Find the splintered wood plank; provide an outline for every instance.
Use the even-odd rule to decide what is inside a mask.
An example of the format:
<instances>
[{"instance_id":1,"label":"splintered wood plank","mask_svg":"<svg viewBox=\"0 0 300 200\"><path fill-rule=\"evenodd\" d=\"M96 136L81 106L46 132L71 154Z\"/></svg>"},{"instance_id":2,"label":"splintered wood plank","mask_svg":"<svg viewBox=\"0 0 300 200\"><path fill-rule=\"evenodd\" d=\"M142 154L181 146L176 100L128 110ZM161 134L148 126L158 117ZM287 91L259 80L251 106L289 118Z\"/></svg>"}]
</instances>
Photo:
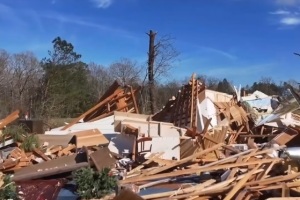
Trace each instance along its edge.
<instances>
[{"instance_id":1,"label":"splintered wood plank","mask_svg":"<svg viewBox=\"0 0 300 200\"><path fill-rule=\"evenodd\" d=\"M203 133L205 137L207 134L208 137L208 132L207 132L212 119L213 118L209 118L205 123L204 125L204 129L202 131L202 135ZM205 144L208 143L204 140L203 139L204 137L202 137L201 144L203 149L205 149L207 145ZM199 135L201 134L197 132L196 134L200 134ZM198 138L200 138L199 136Z\"/></svg>"},{"instance_id":2,"label":"splintered wood plank","mask_svg":"<svg viewBox=\"0 0 300 200\"><path fill-rule=\"evenodd\" d=\"M19 118L19 110L17 110L13 112L6 117L0 121L0 129L2 129L7 125L14 121L18 118Z\"/></svg>"},{"instance_id":3,"label":"splintered wood plank","mask_svg":"<svg viewBox=\"0 0 300 200\"><path fill-rule=\"evenodd\" d=\"M26 167L32 164L31 162L27 161L26 162L20 161L17 165L17 167Z\"/></svg>"},{"instance_id":4,"label":"splintered wood plank","mask_svg":"<svg viewBox=\"0 0 300 200\"><path fill-rule=\"evenodd\" d=\"M192 160L195 158L200 157L198 156L204 155L217 149L223 146L225 144L221 143L210 148L194 154L176 162L154 170L150 171L147 175L153 175L167 170L177 166L183 164Z\"/></svg>"},{"instance_id":5,"label":"splintered wood plank","mask_svg":"<svg viewBox=\"0 0 300 200\"><path fill-rule=\"evenodd\" d=\"M85 117L90 114L96 110L100 107L106 104L110 101L120 93L120 90L117 90L105 99L97 104L87 111L81 115L65 126L60 130L65 130L69 128L75 124L81 119Z\"/></svg>"},{"instance_id":6,"label":"splintered wood plank","mask_svg":"<svg viewBox=\"0 0 300 200\"><path fill-rule=\"evenodd\" d=\"M231 190L226 196L224 199L225 200L231 200L239 190L243 187L244 187L245 184L248 180L253 174L260 166L262 164L259 164L249 172L240 180L235 185Z\"/></svg>"},{"instance_id":7,"label":"splintered wood plank","mask_svg":"<svg viewBox=\"0 0 300 200\"><path fill-rule=\"evenodd\" d=\"M276 163L277 162L272 162L268 164L265 168L266 168L262 173L258 175L257 179L260 180L265 179L265 178L271 170Z\"/></svg>"},{"instance_id":8,"label":"splintered wood plank","mask_svg":"<svg viewBox=\"0 0 300 200\"><path fill-rule=\"evenodd\" d=\"M147 199L153 199L165 197L170 197L170 196L178 198L177 195L188 194L190 196L189 192L190 193L196 191L200 191L204 188L214 183L216 181L213 179L211 179L203 183L199 184L195 186L193 186L176 191L170 191L166 192L158 193L147 195L143 195L142 198L146 200ZM182 198L182 196L179 197Z\"/></svg>"},{"instance_id":9,"label":"splintered wood plank","mask_svg":"<svg viewBox=\"0 0 300 200\"><path fill-rule=\"evenodd\" d=\"M111 115L116 111L122 111L124 109L128 108L129 105L127 104L124 105L111 111L98 116L99 117L92 118L94 119L89 120L89 122L93 122L107 117Z\"/></svg>"},{"instance_id":10,"label":"splintered wood plank","mask_svg":"<svg viewBox=\"0 0 300 200\"><path fill-rule=\"evenodd\" d=\"M190 102L191 98L190 100L191 96L190 91L190 86L184 91L186 91L186 95L185 96L186 100L184 102L184 106L185 104L184 109L185 109L184 113L181 114L184 116L184 123L179 126L188 126L188 124L190 121Z\"/></svg>"},{"instance_id":11,"label":"splintered wood plank","mask_svg":"<svg viewBox=\"0 0 300 200\"><path fill-rule=\"evenodd\" d=\"M249 153L254 150L246 150L248 151L241 152L237 154L227 157L223 159L221 159L219 160L205 165L206 167L211 166L218 165L226 163L235 161L236 159L245 154L249 154Z\"/></svg>"},{"instance_id":12,"label":"splintered wood plank","mask_svg":"<svg viewBox=\"0 0 300 200\"><path fill-rule=\"evenodd\" d=\"M43 159L45 161L47 161L52 160L50 158L43 153L40 149L36 148L35 149L34 147L33 152Z\"/></svg>"},{"instance_id":13,"label":"splintered wood plank","mask_svg":"<svg viewBox=\"0 0 300 200\"><path fill-rule=\"evenodd\" d=\"M187 126L185 135L191 137L193 139L197 136L199 136L197 131L197 127L190 128L188 127Z\"/></svg>"},{"instance_id":14,"label":"splintered wood plank","mask_svg":"<svg viewBox=\"0 0 300 200\"><path fill-rule=\"evenodd\" d=\"M300 200L300 197L275 197L273 198L269 198L265 200Z\"/></svg>"},{"instance_id":15,"label":"splintered wood plank","mask_svg":"<svg viewBox=\"0 0 300 200\"><path fill-rule=\"evenodd\" d=\"M203 195L208 196L210 194L214 196L217 196L215 195L221 193L223 194L231 188L230 184L232 184L235 180L239 180L243 178L246 175L244 174L230 180L223 181L210 186L206 187L203 189L199 191L195 191L195 192L189 194L189 196ZM179 199L183 196L179 195L174 197L170 198L172 199ZM254 173L256 173L255 171Z\"/></svg>"},{"instance_id":16,"label":"splintered wood plank","mask_svg":"<svg viewBox=\"0 0 300 200\"><path fill-rule=\"evenodd\" d=\"M253 196L253 194L250 193L246 194L246 195L243 200L250 200Z\"/></svg>"},{"instance_id":17,"label":"splintered wood plank","mask_svg":"<svg viewBox=\"0 0 300 200\"><path fill-rule=\"evenodd\" d=\"M127 112L127 109L126 109L128 105L127 105L125 97L124 97L122 98L121 98L117 100L115 105L116 105L117 110L125 112ZM121 96L122 93L119 93L118 96Z\"/></svg>"},{"instance_id":18,"label":"splintered wood plank","mask_svg":"<svg viewBox=\"0 0 300 200\"><path fill-rule=\"evenodd\" d=\"M188 169L177 171L166 173L157 174L149 176L142 176L131 178L130 178L123 180L120 181L121 184L136 182L152 180L163 178L173 177L178 176L196 173L207 172L221 169L225 169L239 167L246 167L250 165L254 165L268 163L276 160L278 162L282 160L280 159L275 158L273 159L267 159L256 161L251 161L244 163L245 162L239 163L228 164L220 165L209 166L207 167L206 165L196 168L192 169Z\"/></svg>"},{"instance_id":19,"label":"splintered wood plank","mask_svg":"<svg viewBox=\"0 0 300 200\"><path fill-rule=\"evenodd\" d=\"M1 189L4 184L4 175L1 171L0 176L0 188L1 186Z\"/></svg>"},{"instance_id":20,"label":"splintered wood plank","mask_svg":"<svg viewBox=\"0 0 300 200\"><path fill-rule=\"evenodd\" d=\"M291 174L283 176L277 176L273 177L260 180L257 180L249 182L244 185L248 186L253 185L258 185L263 186L275 183L287 181L294 179L300 175L300 173L294 173L296 174Z\"/></svg>"},{"instance_id":21,"label":"splintered wood plank","mask_svg":"<svg viewBox=\"0 0 300 200\"><path fill-rule=\"evenodd\" d=\"M241 133L244 128L244 126L241 126L238 131L237 131L232 139L229 144L237 143L236 142L236 141L238 137Z\"/></svg>"},{"instance_id":22,"label":"splintered wood plank","mask_svg":"<svg viewBox=\"0 0 300 200\"><path fill-rule=\"evenodd\" d=\"M155 159L158 158L164 154L164 152L160 152L160 153L151 154L148 160L143 163L140 165L136 167L132 170L127 173L127 175L130 175L135 173L139 171L146 165L152 163L150 162L154 162Z\"/></svg>"},{"instance_id":23,"label":"splintered wood plank","mask_svg":"<svg viewBox=\"0 0 300 200\"><path fill-rule=\"evenodd\" d=\"M207 134L203 136L205 137L204 138L216 144L220 143L216 141L214 141L216 140ZM241 152L237 149L226 146L224 146L224 148L234 152L238 153Z\"/></svg>"},{"instance_id":24,"label":"splintered wood plank","mask_svg":"<svg viewBox=\"0 0 300 200\"><path fill-rule=\"evenodd\" d=\"M56 146L50 149L49 152L52 154L54 154L62 150L62 146L60 145L58 146Z\"/></svg>"},{"instance_id":25,"label":"splintered wood plank","mask_svg":"<svg viewBox=\"0 0 300 200\"><path fill-rule=\"evenodd\" d=\"M135 96L135 92L134 92L132 87L130 86L131 97L134 104L135 113L139 114L139 111Z\"/></svg>"},{"instance_id":26,"label":"splintered wood plank","mask_svg":"<svg viewBox=\"0 0 300 200\"><path fill-rule=\"evenodd\" d=\"M19 160L11 159L7 159L2 163L0 163L0 170L3 170L14 167L15 166L19 163Z\"/></svg>"},{"instance_id":27,"label":"splintered wood plank","mask_svg":"<svg viewBox=\"0 0 300 200\"><path fill-rule=\"evenodd\" d=\"M227 178L227 180L234 178L234 177L239 170L239 168L233 168L230 172L230 173ZM237 163L242 162L243 158L241 157L239 157L236 162Z\"/></svg>"},{"instance_id":28,"label":"splintered wood plank","mask_svg":"<svg viewBox=\"0 0 300 200\"><path fill-rule=\"evenodd\" d=\"M20 148L16 148L12 150L9 156L10 157L16 159L20 159L21 157L22 150Z\"/></svg>"},{"instance_id":29,"label":"splintered wood plank","mask_svg":"<svg viewBox=\"0 0 300 200\"><path fill-rule=\"evenodd\" d=\"M195 116L196 118L194 107L195 109L195 100L196 102L195 95L197 98L196 88L197 90L197 85L194 85L198 83L197 82L195 79L195 74L193 74L192 77L192 81L191 96L190 111L191 109L190 114L190 127L194 127L196 126L195 121Z\"/></svg>"},{"instance_id":30,"label":"splintered wood plank","mask_svg":"<svg viewBox=\"0 0 300 200\"><path fill-rule=\"evenodd\" d=\"M210 118L205 122L204 127L202 131L203 134L205 134L208 130L210 124L212 120L212 118Z\"/></svg>"},{"instance_id":31,"label":"splintered wood plank","mask_svg":"<svg viewBox=\"0 0 300 200\"><path fill-rule=\"evenodd\" d=\"M58 154L58 156L67 155L68 155L70 151L75 149L77 147L73 144L69 144L69 146L61 150Z\"/></svg>"},{"instance_id":32,"label":"splintered wood plank","mask_svg":"<svg viewBox=\"0 0 300 200\"><path fill-rule=\"evenodd\" d=\"M252 149L256 151L253 151L253 154L251 154L252 157L260 155L265 154L271 153L272 151L281 149L285 146L278 146L280 147L275 147L262 150L258 151L254 149Z\"/></svg>"},{"instance_id":33,"label":"splintered wood plank","mask_svg":"<svg viewBox=\"0 0 300 200\"><path fill-rule=\"evenodd\" d=\"M276 136L276 137L272 139L272 142L274 142L278 144L279 145L284 145L290 141L291 140L298 135L298 131L294 130L290 128L287 129L281 133Z\"/></svg>"},{"instance_id":34,"label":"splintered wood plank","mask_svg":"<svg viewBox=\"0 0 300 200\"><path fill-rule=\"evenodd\" d=\"M243 191L242 189L242 191L238 193L237 198L236 196L235 200L244 200L244 197L247 195L248 191L244 189Z\"/></svg>"},{"instance_id":35,"label":"splintered wood plank","mask_svg":"<svg viewBox=\"0 0 300 200\"><path fill-rule=\"evenodd\" d=\"M286 183L282 183L282 197L290 197L290 190L287 186Z\"/></svg>"},{"instance_id":36,"label":"splintered wood plank","mask_svg":"<svg viewBox=\"0 0 300 200\"><path fill-rule=\"evenodd\" d=\"M269 190L267 191L272 190L282 189L282 185L280 184L275 184L277 185L265 186L254 186L249 188L252 190L262 191ZM286 183L286 186L289 188L295 188L300 187L300 181L295 181L297 182L292 182ZM286 198L285 196L284 200L288 199L290 198Z\"/></svg>"}]
</instances>

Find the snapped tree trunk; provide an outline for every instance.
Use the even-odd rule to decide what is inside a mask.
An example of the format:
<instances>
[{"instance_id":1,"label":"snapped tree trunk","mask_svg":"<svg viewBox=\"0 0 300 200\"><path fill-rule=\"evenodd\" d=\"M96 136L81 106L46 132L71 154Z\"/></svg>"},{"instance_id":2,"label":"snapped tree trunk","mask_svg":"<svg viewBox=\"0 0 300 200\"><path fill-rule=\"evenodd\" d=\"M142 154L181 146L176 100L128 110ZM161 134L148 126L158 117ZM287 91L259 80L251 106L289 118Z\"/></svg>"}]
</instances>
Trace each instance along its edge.
<instances>
[{"instance_id":1,"label":"snapped tree trunk","mask_svg":"<svg viewBox=\"0 0 300 200\"><path fill-rule=\"evenodd\" d=\"M156 110L155 91L154 71L154 67L155 55L156 54L155 49L155 39L156 33L154 33L151 29L148 35L149 35L149 43L148 62L148 78L149 90L150 108L152 114L154 114Z\"/></svg>"}]
</instances>

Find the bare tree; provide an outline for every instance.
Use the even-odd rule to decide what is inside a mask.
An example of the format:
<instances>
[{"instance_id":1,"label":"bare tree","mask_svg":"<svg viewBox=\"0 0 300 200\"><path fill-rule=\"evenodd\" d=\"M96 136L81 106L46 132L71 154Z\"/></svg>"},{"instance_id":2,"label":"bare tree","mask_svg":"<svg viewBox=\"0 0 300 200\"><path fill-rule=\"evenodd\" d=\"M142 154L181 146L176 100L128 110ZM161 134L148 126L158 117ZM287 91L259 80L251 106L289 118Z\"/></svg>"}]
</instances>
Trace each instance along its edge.
<instances>
[{"instance_id":1,"label":"bare tree","mask_svg":"<svg viewBox=\"0 0 300 200\"><path fill-rule=\"evenodd\" d=\"M91 93L95 95L94 96L95 100L99 100L100 97L104 94L107 89L112 83L114 81L112 77L107 68L106 68L102 65L100 65L95 63L91 63L87 65L90 72L90 77L89 79L91 88Z\"/></svg>"},{"instance_id":2,"label":"bare tree","mask_svg":"<svg viewBox=\"0 0 300 200\"><path fill-rule=\"evenodd\" d=\"M204 75L200 75L198 78L200 81L204 83L207 89L216 90L217 90L218 84L221 80L217 78L209 76Z\"/></svg>"},{"instance_id":3,"label":"bare tree","mask_svg":"<svg viewBox=\"0 0 300 200\"><path fill-rule=\"evenodd\" d=\"M258 82L266 84L270 84L274 83L274 80L270 77L261 77L260 81Z\"/></svg>"},{"instance_id":4,"label":"bare tree","mask_svg":"<svg viewBox=\"0 0 300 200\"><path fill-rule=\"evenodd\" d=\"M141 68L139 67L138 66L136 61L133 61L127 58L123 58L115 62L109 66L109 72L113 79L118 80L123 86L126 85L134 85L139 83L141 79L140 77L141 75Z\"/></svg>"},{"instance_id":5,"label":"bare tree","mask_svg":"<svg viewBox=\"0 0 300 200\"><path fill-rule=\"evenodd\" d=\"M42 76L42 68L41 68L38 60L33 53L29 52L23 52L15 54L10 54L3 50L0 53L0 86L1 116L6 115L14 109L18 109L30 111L34 104L33 100L35 99L38 94L39 82Z\"/></svg>"},{"instance_id":6,"label":"bare tree","mask_svg":"<svg viewBox=\"0 0 300 200\"><path fill-rule=\"evenodd\" d=\"M4 50L0 50L0 84L1 86L6 79L7 81L7 75L9 63L10 57L9 53Z\"/></svg>"},{"instance_id":7,"label":"bare tree","mask_svg":"<svg viewBox=\"0 0 300 200\"><path fill-rule=\"evenodd\" d=\"M9 85L10 77L9 60L10 62L10 54L4 50L0 50L0 99L1 107L0 112L1 118L8 114L11 110L10 108L12 104L11 101L10 94L11 94Z\"/></svg>"},{"instance_id":8,"label":"bare tree","mask_svg":"<svg viewBox=\"0 0 300 200\"><path fill-rule=\"evenodd\" d=\"M299 86L299 82L293 79L289 79L286 83L292 86L294 89L299 90L300 84Z\"/></svg>"},{"instance_id":9,"label":"bare tree","mask_svg":"<svg viewBox=\"0 0 300 200\"><path fill-rule=\"evenodd\" d=\"M15 54L11 56L9 67L10 69L10 81L9 81L12 93L12 98L11 100L15 106L24 110L29 110L33 106L31 101L33 97L37 95L36 92L39 85L39 81L42 76L42 70L38 60L32 52L24 52L22 53Z\"/></svg>"},{"instance_id":10,"label":"bare tree","mask_svg":"<svg viewBox=\"0 0 300 200\"><path fill-rule=\"evenodd\" d=\"M156 43L155 41L157 33L156 33L151 30L148 32L149 40L148 64L147 72L149 91L150 107L151 113L154 114L156 110L155 93L155 82L164 75L167 75L171 69L173 63L177 58L179 54L178 51L174 48L173 43L173 38L172 38L168 35L162 36Z\"/></svg>"},{"instance_id":11,"label":"bare tree","mask_svg":"<svg viewBox=\"0 0 300 200\"><path fill-rule=\"evenodd\" d=\"M155 45L155 53L154 72L154 79L156 80L162 77L162 76L166 76L170 74L169 73L173 66L173 64L177 59L179 55L179 53L175 47L173 46L174 38L173 38L169 35L165 35L158 39L158 40L156 44Z\"/></svg>"}]
</instances>

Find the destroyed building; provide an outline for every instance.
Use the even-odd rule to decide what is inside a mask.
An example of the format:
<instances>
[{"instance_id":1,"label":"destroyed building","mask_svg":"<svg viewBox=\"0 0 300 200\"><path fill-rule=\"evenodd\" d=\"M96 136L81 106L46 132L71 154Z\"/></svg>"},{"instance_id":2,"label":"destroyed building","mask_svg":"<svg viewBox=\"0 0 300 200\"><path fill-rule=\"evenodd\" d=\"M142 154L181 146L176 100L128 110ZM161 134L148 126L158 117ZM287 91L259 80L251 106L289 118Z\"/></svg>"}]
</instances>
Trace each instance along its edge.
<instances>
[{"instance_id":1,"label":"destroyed building","mask_svg":"<svg viewBox=\"0 0 300 200\"><path fill-rule=\"evenodd\" d=\"M24 199L34 199L42 195L44 199L77 198L73 193L75 189L66 189L72 178L72 172L83 167L92 167L98 171L108 167L119 178L118 185L120 190L104 199L235 199L239 200L254 199L284 199L291 197L299 196L300 188L299 170L300 149L299 145L300 118L299 111L300 105L299 96L291 89L287 90L290 94L280 100L257 91L248 96L241 96L241 92L236 90L235 96L210 90L193 75L189 81L171 98L160 111L153 115L140 114L137 100L139 88L134 88L130 86L123 87L115 81L112 85L93 107L66 125L61 127L54 128L41 134L35 134L41 144L26 152L22 147L22 142L16 141L12 136L3 137L0 168L3 174L12 174L12 179L18 185L18 192L22 194ZM0 129L3 129L18 118L20 112L16 111L0 121Z\"/></svg>"}]
</instances>

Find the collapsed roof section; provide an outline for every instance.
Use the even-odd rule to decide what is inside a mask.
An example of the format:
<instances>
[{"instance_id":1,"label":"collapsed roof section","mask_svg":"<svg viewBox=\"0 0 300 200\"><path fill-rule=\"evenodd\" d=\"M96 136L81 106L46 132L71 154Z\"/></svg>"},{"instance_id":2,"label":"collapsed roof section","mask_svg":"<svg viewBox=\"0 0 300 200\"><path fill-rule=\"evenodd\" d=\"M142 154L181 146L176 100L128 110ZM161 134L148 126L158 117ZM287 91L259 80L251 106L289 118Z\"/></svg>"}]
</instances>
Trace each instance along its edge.
<instances>
[{"instance_id":1,"label":"collapsed roof section","mask_svg":"<svg viewBox=\"0 0 300 200\"><path fill-rule=\"evenodd\" d=\"M104 94L97 103L96 105L62 128L62 130L66 130L75 124L81 121L86 122L92 122L113 115L113 111L118 111L134 113L139 113L136 97L137 93L140 88L134 89L130 86L122 87L116 80Z\"/></svg>"},{"instance_id":2,"label":"collapsed roof section","mask_svg":"<svg viewBox=\"0 0 300 200\"><path fill-rule=\"evenodd\" d=\"M200 93L205 89L205 85L201 82L195 78L195 74L193 74L188 84L182 86L181 90L179 90L176 97L169 100L164 108L159 112L155 114L152 118L153 120L158 121L170 122L179 127L196 127L197 121L197 100Z\"/></svg>"}]
</instances>

